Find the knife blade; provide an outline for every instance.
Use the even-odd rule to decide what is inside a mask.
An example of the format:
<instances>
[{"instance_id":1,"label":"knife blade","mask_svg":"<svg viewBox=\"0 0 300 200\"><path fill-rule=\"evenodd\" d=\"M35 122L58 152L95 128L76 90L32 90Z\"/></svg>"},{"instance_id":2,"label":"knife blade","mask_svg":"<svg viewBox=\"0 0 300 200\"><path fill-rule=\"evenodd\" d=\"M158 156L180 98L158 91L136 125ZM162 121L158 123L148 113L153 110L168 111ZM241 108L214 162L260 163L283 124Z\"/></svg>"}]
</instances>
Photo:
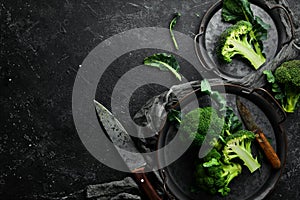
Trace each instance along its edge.
<instances>
[{"instance_id":1,"label":"knife blade","mask_svg":"<svg viewBox=\"0 0 300 200\"><path fill-rule=\"evenodd\" d=\"M95 100L94 101L95 109L102 124L107 134L117 150L120 156L123 160L129 169L133 174L137 182L141 188L145 193L149 199L157 200L161 200L161 199L151 184L146 175L145 171L145 167L147 163L144 158L139 152L130 136L122 125L114 115L106 108L101 104Z\"/></svg>"},{"instance_id":2,"label":"knife blade","mask_svg":"<svg viewBox=\"0 0 300 200\"><path fill-rule=\"evenodd\" d=\"M281 167L281 163L275 151L265 136L265 135L262 130L257 124L254 119L250 111L241 101L239 97L236 98L236 103L238 110L246 128L251 131L255 133L256 137L256 140L263 151L267 159L271 165L274 169L278 169Z\"/></svg>"}]
</instances>

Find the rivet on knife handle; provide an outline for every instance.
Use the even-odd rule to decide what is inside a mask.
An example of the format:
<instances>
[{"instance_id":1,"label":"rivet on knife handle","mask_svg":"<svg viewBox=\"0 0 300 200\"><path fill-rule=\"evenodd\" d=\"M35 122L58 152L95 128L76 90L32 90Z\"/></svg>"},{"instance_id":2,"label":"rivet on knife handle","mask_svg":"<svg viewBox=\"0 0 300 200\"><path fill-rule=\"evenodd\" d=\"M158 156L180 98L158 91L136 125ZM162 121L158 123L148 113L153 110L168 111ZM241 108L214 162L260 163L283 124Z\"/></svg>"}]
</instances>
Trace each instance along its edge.
<instances>
[{"instance_id":1,"label":"rivet on knife handle","mask_svg":"<svg viewBox=\"0 0 300 200\"><path fill-rule=\"evenodd\" d=\"M107 134L116 148L120 156L123 160L127 166L129 170L133 173L136 180L141 188L145 193L150 200L161 200L161 199L153 187L148 179L144 169L147 163L143 156L139 152L130 136L122 125L114 115L106 108L101 104L94 99L94 104L99 118Z\"/></svg>"},{"instance_id":2,"label":"rivet on knife handle","mask_svg":"<svg viewBox=\"0 0 300 200\"><path fill-rule=\"evenodd\" d=\"M144 168L141 168L133 171L135 178L138 182L138 183L149 199L150 200L162 200L162 199L157 193L148 179L144 171Z\"/></svg>"},{"instance_id":3,"label":"rivet on knife handle","mask_svg":"<svg viewBox=\"0 0 300 200\"><path fill-rule=\"evenodd\" d=\"M262 130L256 123L250 111L241 101L239 97L237 97L236 100L238 110L243 121L247 129L256 133L256 140L263 151L267 159L271 165L274 169L278 169L281 167L281 163L275 151L265 136Z\"/></svg>"}]
</instances>

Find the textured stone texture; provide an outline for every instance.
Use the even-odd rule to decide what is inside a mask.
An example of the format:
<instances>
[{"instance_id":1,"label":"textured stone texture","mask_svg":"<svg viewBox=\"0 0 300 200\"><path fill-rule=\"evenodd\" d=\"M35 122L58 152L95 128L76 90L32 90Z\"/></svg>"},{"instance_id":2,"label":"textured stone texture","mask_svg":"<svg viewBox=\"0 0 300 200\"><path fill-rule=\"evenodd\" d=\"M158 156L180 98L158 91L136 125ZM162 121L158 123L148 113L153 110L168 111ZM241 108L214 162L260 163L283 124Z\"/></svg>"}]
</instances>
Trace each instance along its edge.
<instances>
[{"instance_id":1,"label":"textured stone texture","mask_svg":"<svg viewBox=\"0 0 300 200\"><path fill-rule=\"evenodd\" d=\"M102 198L98 198L98 200L107 200L105 199L110 200L140 200L141 198L140 196L136 195L134 195L126 193L121 193L111 198L110 197L106 198L107 199L100 197Z\"/></svg>"},{"instance_id":2,"label":"textured stone texture","mask_svg":"<svg viewBox=\"0 0 300 200\"><path fill-rule=\"evenodd\" d=\"M123 180L110 182L111 183L106 183L94 185L89 185L87 188L87 198L91 198L95 197L111 199L111 198L116 199L123 197L129 199L130 195L125 193L127 192L134 191L134 190L138 191L138 187L136 183L134 182L132 178L128 177Z\"/></svg>"},{"instance_id":3,"label":"textured stone texture","mask_svg":"<svg viewBox=\"0 0 300 200\"><path fill-rule=\"evenodd\" d=\"M112 181L121 180L129 174L116 171L102 164L90 155L81 142L76 132L72 117L71 99L74 80L80 65L89 52L102 41L115 34L137 27L155 26L168 28L168 24L174 12L179 11L182 16L175 29L192 37L198 32L201 17L215 1L205 0L180 1L168 0L163 1L159 0L145 1L134 0L128 1L114 0L108 1L78 0L41 0L37 1L29 0L2 0L0 4L1 29L0 40L1 45L0 58L0 199L14 200L23 199L86 199L85 190L86 186ZM288 115L286 126L289 147L287 160L283 175L278 184L269 198L273 200L283 199L288 200L300 199L299 193L300 177L300 125L299 121L300 109L296 113ZM125 55L111 66L135 66L142 63L145 53L138 52ZM107 87L101 88L96 95L99 100L108 106L110 98L104 94L110 93L114 85L108 83L118 77L112 76L102 82ZM294 17L299 36L299 18L300 2L293 0L288 0ZM137 99L146 101L151 95L155 95L160 88L152 85L141 92L142 96ZM187 62L182 69L183 74L189 74ZM142 105L144 102L137 101L133 103ZM191 79L198 79L193 74Z\"/></svg>"}]
</instances>

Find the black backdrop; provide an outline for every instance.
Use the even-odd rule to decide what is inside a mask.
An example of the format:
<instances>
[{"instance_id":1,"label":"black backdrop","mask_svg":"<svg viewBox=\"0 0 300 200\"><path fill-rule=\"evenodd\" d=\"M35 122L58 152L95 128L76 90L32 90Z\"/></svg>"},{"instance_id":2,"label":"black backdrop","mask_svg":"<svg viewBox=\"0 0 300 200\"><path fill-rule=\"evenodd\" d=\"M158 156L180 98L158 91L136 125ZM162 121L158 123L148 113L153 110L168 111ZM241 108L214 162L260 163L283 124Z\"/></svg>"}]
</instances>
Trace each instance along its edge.
<instances>
[{"instance_id":1,"label":"black backdrop","mask_svg":"<svg viewBox=\"0 0 300 200\"><path fill-rule=\"evenodd\" d=\"M37 1L29 0L4 0L0 2L1 22L0 101L0 199L48 199L61 196L80 191L88 185L120 179L128 175L104 166L90 155L82 144L77 134L73 121L71 103L73 85L79 66L91 50L101 42L109 37L132 28L153 26L167 28L174 12L181 11L182 17L176 27L177 30L193 37L198 31L199 22L205 11L214 3L208 0L164 1L157 0L149 1L127 1L113 0L109 1L77 0L55 0L51 1L41 0ZM300 171L300 125L299 121L300 111L289 115L286 124L289 147L287 164L282 177L274 192L270 195L270 199L299 199ZM119 59L113 64L117 66L121 65L142 63L143 53L133 58ZM299 15L300 5L298 1L288 0L295 14L294 19L299 24ZM140 93L151 97L163 88L147 87ZM106 91L100 84L100 90L97 96ZM76 199L84 199L84 196L77 195ZM102 101L107 102L110 100L103 97Z\"/></svg>"}]
</instances>

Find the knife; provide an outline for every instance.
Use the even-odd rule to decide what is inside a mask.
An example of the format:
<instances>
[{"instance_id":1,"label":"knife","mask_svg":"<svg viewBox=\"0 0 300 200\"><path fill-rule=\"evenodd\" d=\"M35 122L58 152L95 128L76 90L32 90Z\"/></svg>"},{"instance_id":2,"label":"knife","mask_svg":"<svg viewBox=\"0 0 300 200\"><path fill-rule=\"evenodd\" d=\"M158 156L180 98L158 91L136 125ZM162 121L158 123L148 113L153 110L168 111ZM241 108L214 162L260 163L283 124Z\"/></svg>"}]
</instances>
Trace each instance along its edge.
<instances>
[{"instance_id":1,"label":"knife","mask_svg":"<svg viewBox=\"0 0 300 200\"><path fill-rule=\"evenodd\" d=\"M107 134L117 150L119 154L129 169L133 174L138 184L145 193L150 200L162 200L152 186L145 173L146 162L143 156L139 152L130 136L122 125L112 113L101 104L94 99L94 103L97 113L102 124L107 133Z\"/></svg>"},{"instance_id":2,"label":"knife","mask_svg":"<svg viewBox=\"0 0 300 200\"><path fill-rule=\"evenodd\" d=\"M239 97L237 97L236 100L237 107L241 117L247 129L254 132L256 135L256 140L263 151L267 159L271 165L274 169L278 169L281 167L281 163L275 151L265 136L262 130L256 123L250 111L241 101Z\"/></svg>"}]
</instances>

